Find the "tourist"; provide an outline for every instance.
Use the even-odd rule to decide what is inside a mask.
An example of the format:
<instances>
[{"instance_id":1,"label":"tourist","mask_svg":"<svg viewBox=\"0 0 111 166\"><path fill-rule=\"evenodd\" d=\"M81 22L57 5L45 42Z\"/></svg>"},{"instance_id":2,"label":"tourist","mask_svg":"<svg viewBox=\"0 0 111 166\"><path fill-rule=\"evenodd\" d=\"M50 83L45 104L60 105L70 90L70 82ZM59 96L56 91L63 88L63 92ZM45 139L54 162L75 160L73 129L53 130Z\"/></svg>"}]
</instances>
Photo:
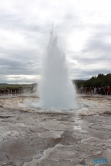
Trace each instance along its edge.
<instances>
[{"instance_id":1,"label":"tourist","mask_svg":"<svg viewBox=\"0 0 111 166\"><path fill-rule=\"evenodd\" d=\"M109 85L107 89L108 95L110 95L111 90Z\"/></svg>"},{"instance_id":2,"label":"tourist","mask_svg":"<svg viewBox=\"0 0 111 166\"><path fill-rule=\"evenodd\" d=\"M107 95L107 86L105 86L105 95Z\"/></svg>"},{"instance_id":3,"label":"tourist","mask_svg":"<svg viewBox=\"0 0 111 166\"><path fill-rule=\"evenodd\" d=\"M97 90L95 86L94 88L94 94L98 93L97 92Z\"/></svg>"}]
</instances>

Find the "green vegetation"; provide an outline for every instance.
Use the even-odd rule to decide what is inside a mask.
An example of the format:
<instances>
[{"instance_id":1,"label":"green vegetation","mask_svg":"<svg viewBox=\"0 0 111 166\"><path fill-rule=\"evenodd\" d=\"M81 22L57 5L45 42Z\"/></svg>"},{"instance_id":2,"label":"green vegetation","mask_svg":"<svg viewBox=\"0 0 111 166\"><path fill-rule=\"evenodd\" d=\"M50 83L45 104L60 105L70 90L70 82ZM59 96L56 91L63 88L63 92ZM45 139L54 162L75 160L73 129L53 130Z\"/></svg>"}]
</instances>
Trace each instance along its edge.
<instances>
[{"instance_id":1,"label":"green vegetation","mask_svg":"<svg viewBox=\"0 0 111 166\"><path fill-rule=\"evenodd\" d=\"M36 84L37 83L31 84L2 84L1 82L0 87L0 89L14 89L18 88L22 89L27 88L31 88L35 86Z\"/></svg>"},{"instance_id":2,"label":"green vegetation","mask_svg":"<svg viewBox=\"0 0 111 166\"><path fill-rule=\"evenodd\" d=\"M74 79L73 82L75 82L75 83L78 88L82 86L85 87L96 87L107 86L111 86L111 73L110 73L106 75L102 74L98 74L97 78L96 76L91 78L92 79L86 80L78 80L74 81Z\"/></svg>"}]
</instances>

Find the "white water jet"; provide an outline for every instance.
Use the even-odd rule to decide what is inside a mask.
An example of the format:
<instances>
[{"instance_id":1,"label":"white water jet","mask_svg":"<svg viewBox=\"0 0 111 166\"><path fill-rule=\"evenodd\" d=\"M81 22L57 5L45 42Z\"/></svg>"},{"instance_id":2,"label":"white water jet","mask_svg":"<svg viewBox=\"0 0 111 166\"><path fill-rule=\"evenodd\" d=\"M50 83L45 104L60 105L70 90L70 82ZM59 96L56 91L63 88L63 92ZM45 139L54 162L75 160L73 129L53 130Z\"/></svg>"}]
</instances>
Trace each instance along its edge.
<instances>
[{"instance_id":1,"label":"white water jet","mask_svg":"<svg viewBox=\"0 0 111 166\"><path fill-rule=\"evenodd\" d=\"M57 41L57 36L54 34L53 27L51 33L50 31L50 36L48 48L46 56L43 63L43 67L42 78L39 86L39 90L41 102L40 103L40 107L47 109L60 109L64 110L77 108L76 107L76 103L75 99L76 95L75 88L70 79L68 74L68 70L66 62L66 58L64 53L59 47Z\"/></svg>"}]
</instances>

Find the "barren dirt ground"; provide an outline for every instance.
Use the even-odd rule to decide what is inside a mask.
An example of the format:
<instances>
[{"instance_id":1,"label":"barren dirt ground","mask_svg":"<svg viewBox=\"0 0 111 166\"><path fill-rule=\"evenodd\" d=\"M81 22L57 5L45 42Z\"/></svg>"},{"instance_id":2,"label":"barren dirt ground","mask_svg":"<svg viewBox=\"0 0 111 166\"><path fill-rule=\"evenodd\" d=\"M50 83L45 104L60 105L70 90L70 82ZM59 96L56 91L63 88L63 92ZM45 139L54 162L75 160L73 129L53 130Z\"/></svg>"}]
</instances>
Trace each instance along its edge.
<instances>
[{"instance_id":1,"label":"barren dirt ground","mask_svg":"<svg viewBox=\"0 0 111 166\"><path fill-rule=\"evenodd\" d=\"M81 166L95 166L93 159L100 159L104 158L108 159L108 164L105 166L111 166L111 96L97 96L99 95L91 96L87 96L83 95L78 97L77 99L79 103L82 103L82 105L79 109L75 110L59 111L47 110L43 110L39 108L35 109L30 106L30 103L39 101L39 99L34 96L30 97L29 96L15 97L11 97L1 96L0 99L0 166ZM100 166L106 164L97 164Z\"/></svg>"}]
</instances>

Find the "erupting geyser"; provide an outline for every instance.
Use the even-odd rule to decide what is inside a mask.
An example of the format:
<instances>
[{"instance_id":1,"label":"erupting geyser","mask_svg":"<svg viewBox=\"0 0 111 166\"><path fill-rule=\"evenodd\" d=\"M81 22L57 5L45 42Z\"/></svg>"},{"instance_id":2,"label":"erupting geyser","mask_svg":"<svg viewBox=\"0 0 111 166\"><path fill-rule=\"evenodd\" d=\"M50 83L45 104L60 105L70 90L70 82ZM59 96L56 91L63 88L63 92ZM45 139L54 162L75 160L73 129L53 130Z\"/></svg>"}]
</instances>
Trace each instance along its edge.
<instances>
[{"instance_id":1,"label":"erupting geyser","mask_svg":"<svg viewBox=\"0 0 111 166\"><path fill-rule=\"evenodd\" d=\"M72 109L76 107L75 96L75 88L70 79L68 74L68 70L67 68L65 55L63 51L59 48L57 41L57 36L54 34L53 27L51 33L50 31L50 36L48 48L46 56L44 60L43 66L43 70L41 82L39 88L40 95L41 101L41 107L47 109L60 109L64 110L68 109Z\"/></svg>"}]
</instances>

